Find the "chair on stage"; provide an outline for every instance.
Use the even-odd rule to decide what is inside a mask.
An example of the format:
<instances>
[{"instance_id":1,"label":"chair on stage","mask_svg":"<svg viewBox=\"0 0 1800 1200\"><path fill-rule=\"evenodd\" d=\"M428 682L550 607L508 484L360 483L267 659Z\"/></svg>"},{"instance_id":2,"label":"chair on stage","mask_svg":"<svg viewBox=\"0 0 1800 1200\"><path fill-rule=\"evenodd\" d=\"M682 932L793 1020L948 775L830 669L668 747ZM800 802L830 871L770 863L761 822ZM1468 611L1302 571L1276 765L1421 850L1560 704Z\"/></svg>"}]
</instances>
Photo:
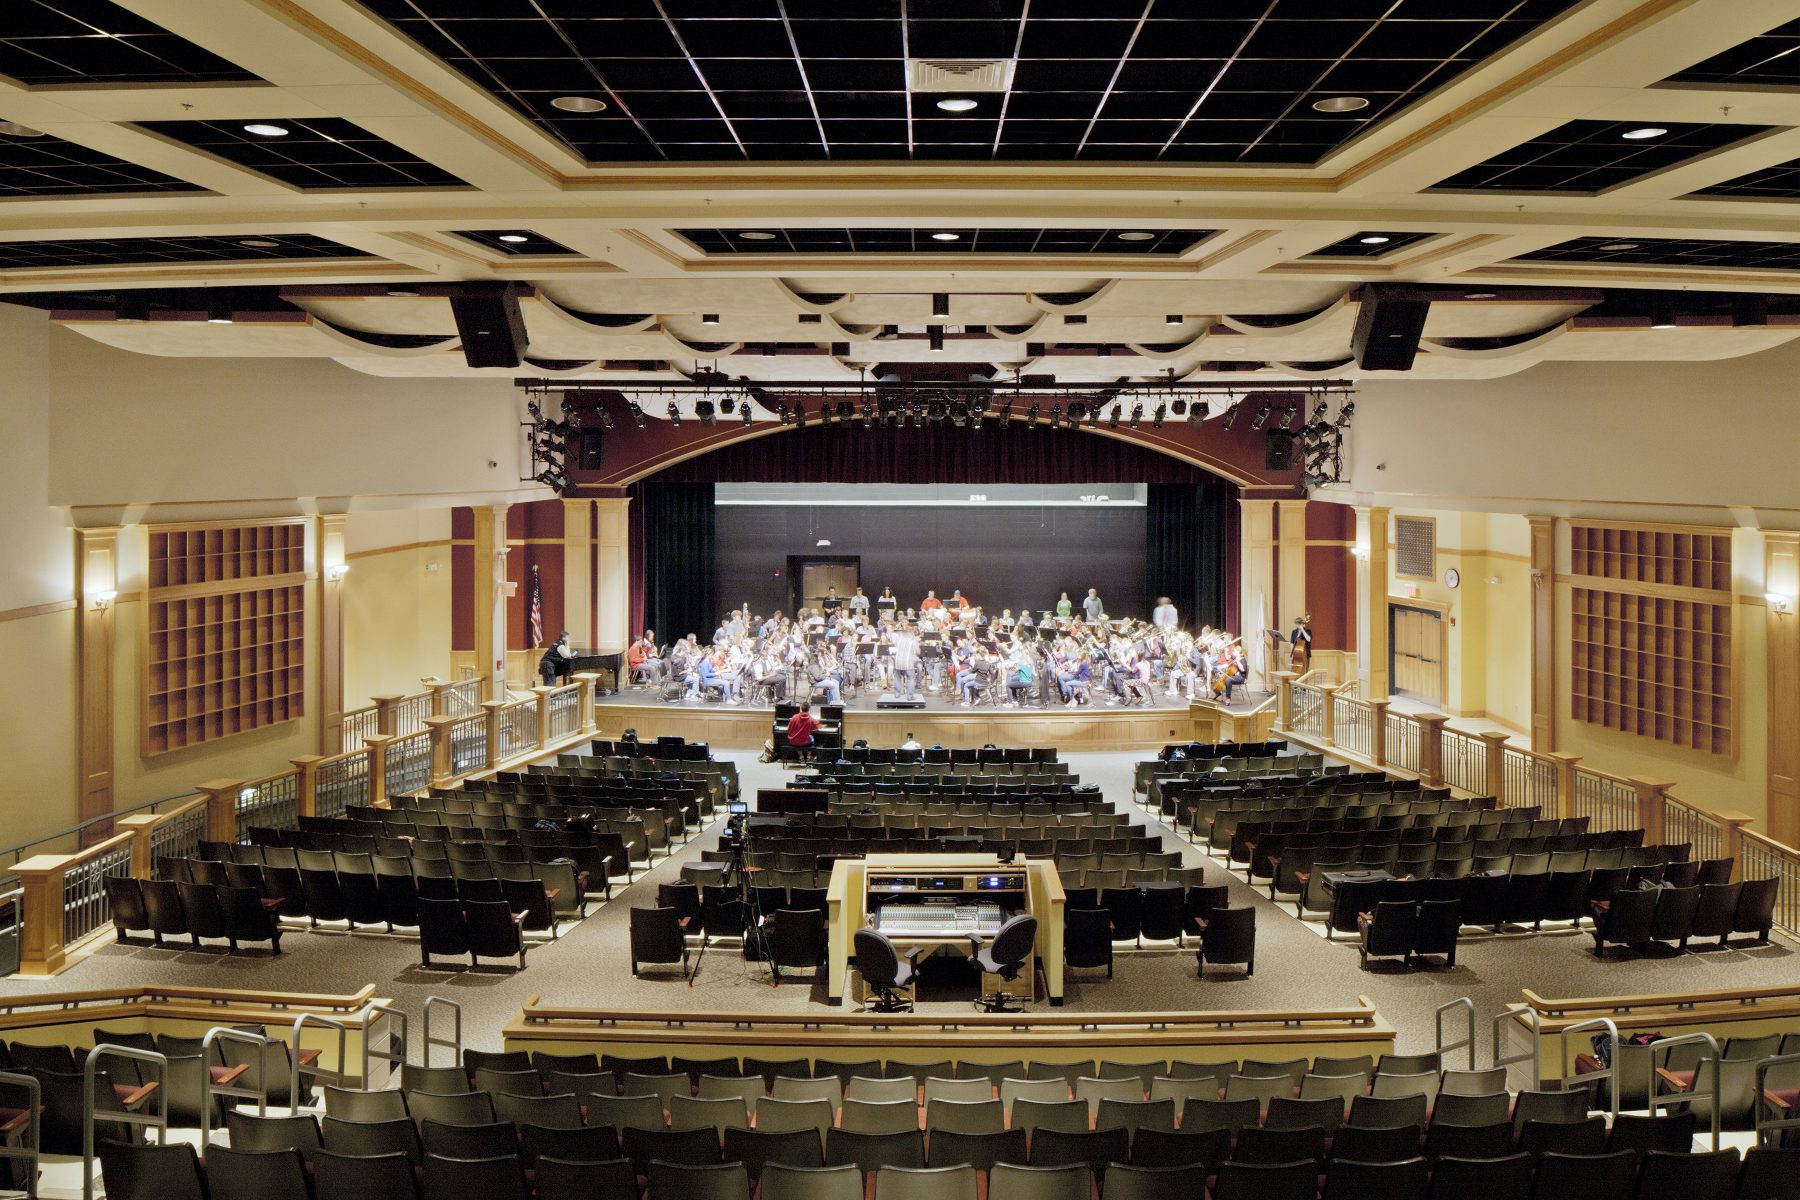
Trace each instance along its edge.
<instances>
[{"instance_id":1,"label":"chair on stage","mask_svg":"<svg viewBox=\"0 0 1800 1200\"><path fill-rule=\"evenodd\" d=\"M989 942L983 943L979 937L971 937L972 952L966 960L985 976L996 976L999 982L991 994L984 995L976 1004L986 1012L1022 1012L1022 1007L1010 1005L1004 985L1017 980L1022 970L1030 969L1033 964L1037 921L1033 916L1022 914L1007 920Z\"/></svg>"}]
</instances>

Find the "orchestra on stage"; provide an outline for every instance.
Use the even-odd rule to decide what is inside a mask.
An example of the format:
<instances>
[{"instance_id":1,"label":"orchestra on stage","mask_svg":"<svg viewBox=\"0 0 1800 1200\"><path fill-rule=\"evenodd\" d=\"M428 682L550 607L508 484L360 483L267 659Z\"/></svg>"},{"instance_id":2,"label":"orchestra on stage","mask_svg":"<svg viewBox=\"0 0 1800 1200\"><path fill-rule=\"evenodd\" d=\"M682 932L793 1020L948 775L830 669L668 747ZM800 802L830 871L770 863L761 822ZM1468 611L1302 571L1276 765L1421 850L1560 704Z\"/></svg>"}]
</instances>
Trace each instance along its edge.
<instances>
[{"instance_id":1,"label":"orchestra on stage","mask_svg":"<svg viewBox=\"0 0 1800 1200\"><path fill-rule=\"evenodd\" d=\"M1110 618L1094 588L1079 602L1064 595L1048 609L1006 608L993 615L955 589L947 600L930 591L916 607L901 608L889 589L871 599L859 587L852 597L829 596L789 618L778 611L764 619L746 605L727 613L707 642L692 634L661 644L654 630L645 630L626 653L630 684L655 690L664 701L763 706L791 700L838 704L867 692L902 701L919 699L927 692L968 707L983 704L1005 707L1155 706L1160 691L1169 701L1207 699L1231 705L1249 673L1242 639L1218 628L1183 629L1169 598L1160 597L1150 620Z\"/></svg>"}]
</instances>

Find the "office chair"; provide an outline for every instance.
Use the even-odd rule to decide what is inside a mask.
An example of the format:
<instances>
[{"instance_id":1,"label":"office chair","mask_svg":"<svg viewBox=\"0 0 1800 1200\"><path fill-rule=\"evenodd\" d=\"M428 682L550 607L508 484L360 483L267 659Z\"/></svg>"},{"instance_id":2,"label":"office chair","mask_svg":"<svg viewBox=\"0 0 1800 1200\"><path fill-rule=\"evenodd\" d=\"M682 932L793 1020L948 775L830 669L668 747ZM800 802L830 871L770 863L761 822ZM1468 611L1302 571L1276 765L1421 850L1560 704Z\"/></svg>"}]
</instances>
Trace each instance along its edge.
<instances>
[{"instance_id":1,"label":"office chair","mask_svg":"<svg viewBox=\"0 0 1800 1200\"><path fill-rule=\"evenodd\" d=\"M902 956L887 935L870 928L856 930L853 940L857 969L867 987L874 993L875 999L869 1006L871 1011L886 1013L905 1011L913 1007L912 998L901 995L912 987L915 977L914 961L919 948L915 947Z\"/></svg>"},{"instance_id":2,"label":"office chair","mask_svg":"<svg viewBox=\"0 0 1800 1200\"><path fill-rule=\"evenodd\" d=\"M1010 918L995 934L992 941L984 944L979 937L971 937L972 951L966 960L984 975L995 975L1003 984L1017 979L1022 969L1029 969L1033 961L1037 921L1035 917L1022 914ZM1022 1007L1009 1005L1003 987L997 987L992 996L983 996L977 1000L977 1007L990 1013L1023 1012Z\"/></svg>"}]
</instances>

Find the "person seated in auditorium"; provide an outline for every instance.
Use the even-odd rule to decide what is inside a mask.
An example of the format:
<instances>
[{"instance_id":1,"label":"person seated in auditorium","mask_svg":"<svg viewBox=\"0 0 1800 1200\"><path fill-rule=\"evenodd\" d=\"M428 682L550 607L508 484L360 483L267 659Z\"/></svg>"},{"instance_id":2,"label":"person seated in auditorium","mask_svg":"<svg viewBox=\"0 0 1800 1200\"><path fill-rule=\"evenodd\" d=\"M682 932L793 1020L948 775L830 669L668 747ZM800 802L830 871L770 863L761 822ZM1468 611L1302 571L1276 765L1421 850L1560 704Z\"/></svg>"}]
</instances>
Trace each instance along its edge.
<instances>
[{"instance_id":1,"label":"person seated in auditorium","mask_svg":"<svg viewBox=\"0 0 1800 1200\"><path fill-rule=\"evenodd\" d=\"M1152 615L1152 623L1159 631L1174 631L1178 625L1178 612L1169 597L1163 596L1158 598L1157 604Z\"/></svg>"},{"instance_id":2,"label":"person seated in auditorium","mask_svg":"<svg viewBox=\"0 0 1800 1200\"><path fill-rule=\"evenodd\" d=\"M786 728L786 736L789 742L800 754L802 758L810 758L814 733L820 728L821 722L811 713L810 702L802 701L799 712L789 717Z\"/></svg>"},{"instance_id":3,"label":"person seated in auditorium","mask_svg":"<svg viewBox=\"0 0 1800 1200\"><path fill-rule=\"evenodd\" d=\"M920 602L919 609L921 613L938 611L944 609L944 602L937 597L934 589L928 589L926 597Z\"/></svg>"},{"instance_id":4,"label":"person seated in auditorium","mask_svg":"<svg viewBox=\"0 0 1800 1200\"><path fill-rule=\"evenodd\" d=\"M1066 619L1072 616L1073 608L1068 592L1062 591L1055 607L1055 616L1061 619Z\"/></svg>"},{"instance_id":5,"label":"person seated in auditorium","mask_svg":"<svg viewBox=\"0 0 1800 1200\"><path fill-rule=\"evenodd\" d=\"M1083 613L1088 624L1097 625L1104 619L1105 611L1104 605L1095 588L1090 588L1082 603Z\"/></svg>"},{"instance_id":6,"label":"person seated in auditorium","mask_svg":"<svg viewBox=\"0 0 1800 1200\"><path fill-rule=\"evenodd\" d=\"M545 687L555 687L570 681L574 674L573 651L569 643L569 635L565 629L545 651L539 661L539 674Z\"/></svg>"},{"instance_id":7,"label":"person seated in auditorium","mask_svg":"<svg viewBox=\"0 0 1800 1200\"><path fill-rule=\"evenodd\" d=\"M962 696L961 704L965 707L971 706L979 693L995 685L1000 678L998 656L990 656L983 648L977 647L973 650L969 666L958 674L956 681L957 687Z\"/></svg>"},{"instance_id":8,"label":"person seated in auditorium","mask_svg":"<svg viewBox=\"0 0 1800 1200\"><path fill-rule=\"evenodd\" d=\"M908 731L905 735L905 741L900 745L899 749L903 751L916 751L921 749L921 745L916 739L912 731Z\"/></svg>"},{"instance_id":9,"label":"person seated in auditorium","mask_svg":"<svg viewBox=\"0 0 1800 1200\"><path fill-rule=\"evenodd\" d=\"M627 662L630 679L640 680L644 686L655 686L660 682L665 664L658 650L654 629L645 629L641 637L632 644L627 653Z\"/></svg>"},{"instance_id":10,"label":"person seated in auditorium","mask_svg":"<svg viewBox=\"0 0 1800 1200\"><path fill-rule=\"evenodd\" d=\"M774 704L784 702L788 692L785 666L779 653L773 645L765 642L761 650L751 657L748 667L749 686L747 692L749 701Z\"/></svg>"},{"instance_id":11,"label":"person seated in auditorium","mask_svg":"<svg viewBox=\"0 0 1800 1200\"><path fill-rule=\"evenodd\" d=\"M1092 666L1087 656L1083 654L1063 663L1057 671L1057 682L1065 707L1091 704L1090 688L1092 677Z\"/></svg>"},{"instance_id":12,"label":"person seated in auditorium","mask_svg":"<svg viewBox=\"0 0 1800 1200\"><path fill-rule=\"evenodd\" d=\"M1247 666L1241 645L1235 643L1223 651L1220 668L1223 681L1223 696L1225 704L1229 705L1233 703L1233 692L1235 688L1244 684L1247 678Z\"/></svg>"},{"instance_id":13,"label":"person seated in auditorium","mask_svg":"<svg viewBox=\"0 0 1800 1200\"><path fill-rule=\"evenodd\" d=\"M719 686L719 679L711 652L703 652L696 655L693 664L683 676L686 688L682 697L684 701L703 699L705 688Z\"/></svg>"}]
</instances>

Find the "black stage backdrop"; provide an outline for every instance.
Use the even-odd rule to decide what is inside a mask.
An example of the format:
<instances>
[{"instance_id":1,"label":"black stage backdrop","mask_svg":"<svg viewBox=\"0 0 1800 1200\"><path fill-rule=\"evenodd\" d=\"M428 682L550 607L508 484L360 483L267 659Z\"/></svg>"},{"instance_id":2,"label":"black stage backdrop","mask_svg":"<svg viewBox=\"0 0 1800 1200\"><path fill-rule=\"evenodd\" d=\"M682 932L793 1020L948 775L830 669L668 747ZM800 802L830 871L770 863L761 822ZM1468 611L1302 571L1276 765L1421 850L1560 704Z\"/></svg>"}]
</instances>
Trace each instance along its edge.
<instances>
[{"instance_id":1,"label":"black stage backdrop","mask_svg":"<svg viewBox=\"0 0 1800 1200\"><path fill-rule=\"evenodd\" d=\"M1053 609L1062 590L1078 603L1088 587L1096 587L1112 613L1149 615L1145 600L1145 507L975 506L733 506L716 508L718 596L727 608L747 602L757 614L787 608L788 582L783 570L788 555L860 555L862 582L871 598L890 585L903 607L916 606L930 587L946 598L955 587L992 614L1029 605L1035 610Z\"/></svg>"},{"instance_id":2,"label":"black stage backdrop","mask_svg":"<svg viewBox=\"0 0 1800 1200\"><path fill-rule=\"evenodd\" d=\"M1224 484L1203 485L1152 483L1147 486L1144 568L1145 582L1151 605L1160 594L1170 596L1186 626L1197 629L1200 624L1228 627L1227 564L1235 561L1232 489Z\"/></svg>"},{"instance_id":3,"label":"black stage backdrop","mask_svg":"<svg viewBox=\"0 0 1800 1200\"><path fill-rule=\"evenodd\" d=\"M691 632L708 642L721 614L715 591L715 510L712 483L652 483L635 486L630 511L630 553L634 588L632 637L647 627L656 630L659 641L667 643Z\"/></svg>"}]
</instances>

